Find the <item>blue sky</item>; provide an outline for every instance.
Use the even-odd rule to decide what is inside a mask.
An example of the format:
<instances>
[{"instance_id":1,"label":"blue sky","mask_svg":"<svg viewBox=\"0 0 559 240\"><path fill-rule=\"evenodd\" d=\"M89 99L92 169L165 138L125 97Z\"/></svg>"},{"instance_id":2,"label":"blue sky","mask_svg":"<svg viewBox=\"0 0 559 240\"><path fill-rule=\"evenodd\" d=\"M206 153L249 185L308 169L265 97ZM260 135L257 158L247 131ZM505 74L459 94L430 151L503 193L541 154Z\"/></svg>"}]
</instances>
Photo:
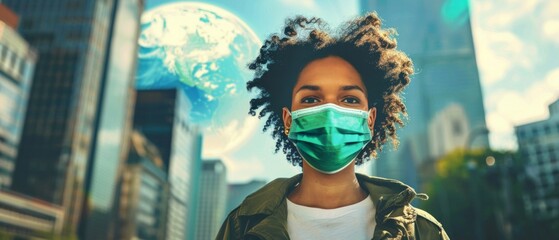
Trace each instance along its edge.
<instances>
[{"instance_id":1,"label":"blue sky","mask_svg":"<svg viewBox=\"0 0 559 240\"><path fill-rule=\"evenodd\" d=\"M513 126L544 119L548 117L547 105L559 97L559 31L559 1L549 0L498 0L492 1L472 0L471 4L472 12L472 25L478 63L484 95L487 125L491 132L490 137L492 148L505 149L516 149L516 139L513 134Z\"/></svg>"},{"instance_id":2,"label":"blue sky","mask_svg":"<svg viewBox=\"0 0 559 240\"><path fill-rule=\"evenodd\" d=\"M529 0L497 0L493 1L473 0L471 4L471 18L477 58L482 84L487 123L491 132L490 139L492 147L498 149L517 149L516 140L513 134L513 126L537 120L545 119L548 115L546 106L559 97L559 53L559 1ZM307 16L315 16L323 18L333 27L345 20L355 17L359 12L358 1L277 0L265 1L236 1L215 0L202 2L225 9L235 15L247 24L262 41L270 34L281 31L285 18L301 14ZM287 163L281 153L273 154L275 144L268 133L261 133L262 121L253 135L246 140L238 149L220 157L228 166L228 179L232 182L241 182L256 178L268 180L278 177L288 177L300 171ZM185 2L177 0L147 0L146 10L173 2ZM368 172L371 167L369 163L357 169L362 172Z\"/></svg>"}]
</instances>

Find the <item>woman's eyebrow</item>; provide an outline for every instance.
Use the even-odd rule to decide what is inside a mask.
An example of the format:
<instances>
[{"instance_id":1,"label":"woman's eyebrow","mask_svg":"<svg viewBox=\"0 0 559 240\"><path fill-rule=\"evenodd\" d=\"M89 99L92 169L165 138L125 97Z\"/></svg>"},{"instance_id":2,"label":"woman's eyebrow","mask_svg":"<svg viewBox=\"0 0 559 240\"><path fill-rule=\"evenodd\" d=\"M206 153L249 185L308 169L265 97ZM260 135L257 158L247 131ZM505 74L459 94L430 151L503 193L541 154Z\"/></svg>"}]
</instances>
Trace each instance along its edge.
<instances>
[{"instance_id":1,"label":"woman's eyebrow","mask_svg":"<svg viewBox=\"0 0 559 240\"><path fill-rule=\"evenodd\" d=\"M349 86L344 86L340 87L340 90L348 91L349 90L358 90L364 93L366 92L360 87L356 85L347 85Z\"/></svg>"},{"instance_id":2,"label":"woman's eyebrow","mask_svg":"<svg viewBox=\"0 0 559 240\"><path fill-rule=\"evenodd\" d=\"M300 87L296 92L296 93L304 89L311 90L315 91L320 90L320 87L315 85L304 85Z\"/></svg>"},{"instance_id":3,"label":"woman's eyebrow","mask_svg":"<svg viewBox=\"0 0 559 240\"><path fill-rule=\"evenodd\" d=\"M360 87L356 85L346 85L348 86L344 86L340 87L340 90L348 91L351 90L358 90L364 93L366 92ZM304 89L309 90L315 91L320 90L320 87L316 85L302 85L296 92L296 93Z\"/></svg>"}]
</instances>

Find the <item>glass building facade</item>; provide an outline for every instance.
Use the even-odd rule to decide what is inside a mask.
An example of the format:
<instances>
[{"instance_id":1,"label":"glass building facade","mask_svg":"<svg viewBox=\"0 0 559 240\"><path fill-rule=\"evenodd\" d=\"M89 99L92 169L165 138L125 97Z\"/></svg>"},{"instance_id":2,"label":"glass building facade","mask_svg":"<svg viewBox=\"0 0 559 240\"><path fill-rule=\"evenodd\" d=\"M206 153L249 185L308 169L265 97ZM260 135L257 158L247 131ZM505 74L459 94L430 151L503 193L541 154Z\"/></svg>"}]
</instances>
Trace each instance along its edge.
<instances>
[{"instance_id":1,"label":"glass building facade","mask_svg":"<svg viewBox=\"0 0 559 240\"><path fill-rule=\"evenodd\" d=\"M383 27L395 28L398 33L398 48L406 53L414 62L415 73L409 86L405 91L404 98L409 117L406 122L406 126L397 130L400 142L398 149L394 151L390 145L385 146L384 150L373 163L373 174L384 177L397 178L415 187L419 186L420 177L417 170L433 163L439 157L450 149L463 148L469 145L468 139L472 132L486 127L482 93L479 78L471 29L468 1L443 1L409 0L399 1L397 5L393 1L381 0L360 0L362 12L376 11L383 21ZM489 147L487 135L477 136L470 146L475 147ZM442 122L453 122L449 124L437 124Z\"/></svg>"},{"instance_id":2,"label":"glass building facade","mask_svg":"<svg viewBox=\"0 0 559 240\"><path fill-rule=\"evenodd\" d=\"M0 189L6 189L10 187L12 182L12 175L15 168L15 162L20 141L27 104L37 57L36 53L20 35L15 31L16 25L12 25L6 17L11 15L17 18L12 12L0 3L0 108Z\"/></svg>"},{"instance_id":3,"label":"glass building facade","mask_svg":"<svg viewBox=\"0 0 559 240\"><path fill-rule=\"evenodd\" d=\"M194 239L214 239L216 236L224 220L225 221L227 200L225 196L227 196L227 187L226 168L221 160L205 160L202 164L202 172L200 184L201 185L199 199L201 200L197 209L198 213L198 218L196 236Z\"/></svg>"},{"instance_id":4,"label":"glass building facade","mask_svg":"<svg viewBox=\"0 0 559 240\"><path fill-rule=\"evenodd\" d=\"M168 177L169 189L169 198L167 222L166 239L185 239L189 236L191 223L189 221L195 213L193 210L192 195L197 184L195 176L200 161L202 138L197 128L189 124L187 120L189 108L188 100L184 90L174 88L168 89L138 90L134 114L134 128L141 132L147 139L155 144L159 150L166 167L165 171Z\"/></svg>"},{"instance_id":5,"label":"glass building facade","mask_svg":"<svg viewBox=\"0 0 559 240\"><path fill-rule=\"evenodd\" d=\"M20 16L19 33L37 50L40 57L37 62L29 99L12 185L12 190L62 206L66 214L65 232L75 233L77 228L84 200L84 187L87 163L90 153L95 121L97 114L99 90L104 71L112 10L114 4L112 0L99 1L91 0L78 1L70 0L45 1L23 0L6 0L2 2Z\"/></svg>"},{"instance_id":6,"label":"glass building facade","mask_svg":"<svg viewBox=\"0 0 559 240\"><path fill-rule=\"evenodd\" d=\"M154 240L165 239L166 227L166 219L169 191L167 179L164 169L163 161L156 147L143 136L138 131L132 132L130 152L121 177L119 201L117 234L114 239L137 239Z\"/></svg>"},{"instance_id":7,"label":"glass building facade","mask_svg":"<svg viewBox=\"0 0 559 240\"><path fill-rule=\"evenodd\" d=\"M519 151L523 159L525 166L525 175L531 187L527 188L523 198L526 211L537 220L546 221L559 218L559 99L549 105L549 118L545 120L529 123L515 127L515 131L518 141Z\"/></svg>"},{"instance_id":8,"label":"glass building facade","mask_svg":"<svg viewBox=\"0 0 559 240\"><path fill-rule=\"evenodd\" d=\"M91 144L92 148L87 166L84 192L85 196L83 204L84 211L80 219L79 234L80 239L111 239L108 237L114 235L114 219L116 219L115 204L115 192L119 171L126 159L128 152L128 140L132 125L132 117L135 92L135 83L137 40L139 32L139 23L144 4L142 0L115 0L111 17L106 57L104 64L104 71L100 85L98 104L99 108L94 123L94 132Z\"/></svg>"},{"instance_id":9,"label":"glass building facade","mask_svg":"<svg viewBox=\"0 0 559 240\"><path fill-rule=\"evenodd\" d=\"M0 239L43 239L47 236L60 236L63 227L64 211L60 206L54 205L44 201L10 191L0 190Z\"/></svg>"}]
</instances>

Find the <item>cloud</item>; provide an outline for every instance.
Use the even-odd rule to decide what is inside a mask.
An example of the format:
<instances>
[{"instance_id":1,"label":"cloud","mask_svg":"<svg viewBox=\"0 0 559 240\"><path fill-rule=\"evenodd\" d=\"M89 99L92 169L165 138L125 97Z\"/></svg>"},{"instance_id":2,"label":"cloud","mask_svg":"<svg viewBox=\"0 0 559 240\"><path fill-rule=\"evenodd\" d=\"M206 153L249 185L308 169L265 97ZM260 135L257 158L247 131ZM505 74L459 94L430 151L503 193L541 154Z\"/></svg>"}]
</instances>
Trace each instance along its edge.
<instances>
[{"instance_id":1,"label":"cloud","mask_svg":"<svg viewBox=\"0 0 559 240\"><path fill-rule=\"evenodd\" d=\"M489 88L511 76L521 77L529 81L531 76L523 77L529 72L539 71L538 67L539 63L548 61L542 55L546 55L546 50L542 48L544 41L549 40L555 43L559 42L559 11L559 3L555 1L529 0L525 1L519 0L504 0L490 1L476 0L471 2L472 28L476 49L476 55L481 76L484 87Z\"/></svg>"},{"instance_id":2,"label":"cloud","mask_svg":"<svg viewBox=\"0 0 559 240\"><path fill-rule=\"evenodd\" d=\"M544 79L535 83L524 91L520 91L506 90L493 93L486 97L486 104L489 110L486 119L487 125L491 132L490 139L493 148L516 148L514 133L514 126L522 125L528 123L545 119L549 116L548 105L559 98L559 67L547 73Z\"/></svg>"},{"instance_id":3,"label":"cloud","mask_svg":"<svg viewBox=\"0 0 559 240\"><path fill-rule=\"evenodd\" d=\"M541 81L534 84L525 91L523 92L518 92L508 91L503 94L495 105L497 113L500 114L508 119L513 123L517 125L544 119L548 117L548 110L547 106L558 97L557 95L557 91L552 91L551 86L547 81Z\"/></svg>"},{"instance_id":4,"label":"cloud","mask_svg":"<svg viewBox=\"0 0 559 240\"><path fill-rule=\"evenodd\" d=\"M559 9L559 1L545 1L545 6L541 8L542 10L541 14L538 15L545 21L555 19L555 20L559 19L559 11L556 9Z\"/></svg>"},{"instance_id":5,"label":"cloud","mask_svg":"<svg viewBox=\"0 0 559 240\"><path fill-rule=\"evenodd\" d=\"M509 131L511 132L503 133L496 133L490 132L489 137L490 144L492 149L505 150L505 149L510 150L516 150L518 147L516 137L513 131Z\"/></svg>"},{"instance_id":6,"label":"cloud","mask_svg":"<svg viewBox=\"0 0 559 240\"><path fill-rule=\"evenodd\" d=\"M543 24L542 31L542 35L544 39L551 41L557 44L559 44L559 19L555 19L553 20L549 20L544 22Z\"/></svg>"},{"instance_id":7,"label":"cloud","mask_svg":"<svg viewBox=\"0 0 559 240\"><path fill-rule=\"evenodd\" d=\"M513 129L513 125L511 121L506 118L502 115L496 112L492 112L492 113L487 114L486 118L487 126L490 129L491 133L501 134L505 133L509 133Z\"/></svg>"},{"instance_id":8,"label":"cloud","mask_svg":"<svg viewBox=\"0 0 559 240\"><path fill-rule=\"evenodd\" d=\"M528 15L532 15L542 1L536 0L499 0L493 1L476 0L470 1L470 5L474 19L484 19L479 23L485 26L489 29L496 30L502 30L503 28L507 28L511 25L517 23L517 21L522 20Z\"/></svg>"},{"instance_id":9,"label":"cloud","mask_svg":"<svg viewBox=\"0 0 559 240\"><path fill-rule=\"evenodd\" d=\"M556 96L559 97L559 67L549 72L548 73L544 79L545 84L549 87L548 90L555 93Z\"/></svg>"},{"instance_id":10,"label":"cloud","mask_svg":"<svg viewBox=\"0 0 559 240\"><path fill-rule=\"evenodd\" d=\"M476 56L481 76L481 80L485 86L490 86L504 79L509 72L513 69L520 68L529 68L533 67L533 60L536 55L535 49L524 42L515 34L510 31L503 31L499 32L491 31L479 27L475 30Z\"/></svg>"},{"instance_id":11,"label":"cloud","mask_svg":"<svg viewBox=\"0 0 559 240\"><path fill-rule=\"evenodd\" d=\"M210 157L226 155L238 149L245 144L247 140L253 136L260 120L256 117L247 116L241 124L238 120L232 120L225 126L212 134L208 134L204 136L204 146L202 155L205 157Z\"/></svg>"},{"instance_id":12,"label":"cloud","mask_svg":"<svg viewBox=\"0 0 559 240\"><path fill-rule=\"evenodd\" d=\"M315 0L282 0L281 2L285 5L296 7L311 9L313 9L317 8L317 5Z\"/></svg>"},{"instance_id":13,"label":"cloud","mask_svg":"<svg viewBox=\"0 0 559 240\"><path fill-rule=\"evenodd\" d=\"M519 20L534 12L535 9L540 2L541 1L535 0L509 0L505 1L486 1L483 9L477 9L480 10L485 10L481 13L487 15L486 25L491 27L493 29L498 29L503 27L507 27Z\"/></svg>"}]
</instances>

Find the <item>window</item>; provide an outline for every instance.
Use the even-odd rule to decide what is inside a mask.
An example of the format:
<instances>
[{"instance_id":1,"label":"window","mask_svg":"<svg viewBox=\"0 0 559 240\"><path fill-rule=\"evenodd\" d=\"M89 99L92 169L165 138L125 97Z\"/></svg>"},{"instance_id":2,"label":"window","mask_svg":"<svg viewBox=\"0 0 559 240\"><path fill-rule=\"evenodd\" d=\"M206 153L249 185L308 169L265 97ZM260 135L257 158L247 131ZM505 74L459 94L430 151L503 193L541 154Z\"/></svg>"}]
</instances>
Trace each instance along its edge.
<instances>
[{"instance_id":1,"label":"window","mask_svg":"<svg viewBox=\"0 0 559 240\"><path fill-rule=\"evenodd\" d=\"M536 146L535 153L536 155L540 155L542 152L542 150L540 146Z\"/></svg>"},{"instance_id":2,"label":"window","mask_svg":"<svg viewBox=\"0 0 559 240\"><path fill-rule=\"evenodd\" d=\"M525 131L522 129L518 129L517 134L518 138L523 139L525 136Z\"/></svg>"},{"instance_id":3,"label":"window","mask_svg":"<svg viewBox=\"0 0 559 240\"><path fill-rule=\"evenodd\" d=\"M453 121L452 124L452 130L454 135L460 135L462 132L462 127L459 121Z\"/></svg>"},{"instance_id":4,"label":"window","mask_svg":"<svg viewBox=\"0 0 559 240\"><path fill-rule=\"evenodd\" d=\"M545 125L544 128L544 133L546 134L550 134L551 133L551 129L549 125Z\"/></svg>"},{"instance_id":5,"label":"window","mask_svg":"<svg viewBox=\"0 0 559 240\"><path fill-rule=\"evenodd\" d=\"M537 136L538 135L538 131L537 127L533 127L535 128L532 128L532 135Z\"/></svg>"},{"instance_id":6,"label":"window","mask_svg":"<svg viewBox=\"0 0 559 240\"><path fill-rule=\"evenodd\" d=\"M25 68L27 64L26 63L25 59L21 59L21 61L19 67L19 71L20 75L22 75L23 76L25 72Z\"/></svg>"},{"instance_id":7,"label":"window","mask_svg":"<svg viewBox=\"0 0 559 240\"><path fill-rule=\"evenodd\" d=\"M7 54L9 50L8 51L7 47L0 45L1 46L0 49L0 61L3 62L5 61Z\"/></svg>"},{"instance_id":8,"label":"window","mask_svg":"<svg viewBox=\"0 0 559 240\"><path fill-rule=\"evenodd\" d=\"M14 53L12 53L11 60L11 66L15 67L17 62L17 55Z\"/></svg>"}]
</instances>

